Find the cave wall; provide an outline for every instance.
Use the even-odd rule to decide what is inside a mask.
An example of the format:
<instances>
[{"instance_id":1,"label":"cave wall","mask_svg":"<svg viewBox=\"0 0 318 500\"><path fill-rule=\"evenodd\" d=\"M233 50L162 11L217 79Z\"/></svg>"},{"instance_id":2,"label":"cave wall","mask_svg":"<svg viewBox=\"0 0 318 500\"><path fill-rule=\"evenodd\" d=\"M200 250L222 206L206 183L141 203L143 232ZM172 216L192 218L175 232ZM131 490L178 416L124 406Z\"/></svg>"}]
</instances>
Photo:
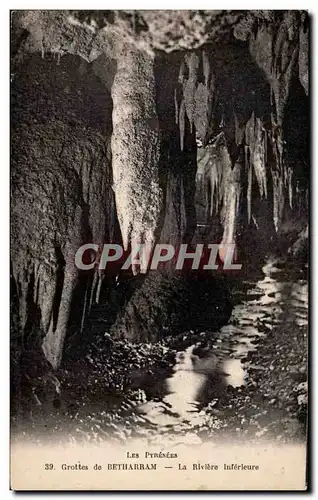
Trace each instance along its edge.
<instances>
[{"instance_id":1,"label":"cave wall","mask_svg":"<svg viewBox=\"0 0 318 500\"><path fill-rule=\"evenodd\" d=\"M12 274L18 291L19 329L25 337L25 344L29 340L43 341L43 349L46 356L55 367L61 360L63 342L70 318L72 297L78 283L79 275L74 263L74 255L79 246L86 242L104 242L113 230L114 219L110 146L112 127L111 119L112 103L109 95L86 63L77 56L67 56L58 62L53 56L31 55L15 75L11 86L12 112L11 120L12 172L11 243ZM31 314L35 307L39 312L38 324Z\"/></svg>"},{"instance_id":2,"label":"cave wall","mask_svg":"<svg viewBox=\"0 0 318 500\"><path fill-rule=\"evenodd\" d=\"M17 11L12 14L12 214L11 244L12 272L16 293L18 325L24 344L37 342L52 365L56 368L61 362L65 337L73 323L75 332L83 328L93 302L97 302L103 275L99 272L79 274L74 265L74 253L82 243L122 242L127 250L133 243L147 243L151 252L156 242L178 244L198 240L197 216L206 228L205 238L226 242L235 242L252 228L263 235L280 234L286 221L306 213L308 196L308 14L301 11L97 11ZM147 265L133 266L133 274L147 272ZM306 125L295 135L294 119Z\"/></svg>"}]
</instances>

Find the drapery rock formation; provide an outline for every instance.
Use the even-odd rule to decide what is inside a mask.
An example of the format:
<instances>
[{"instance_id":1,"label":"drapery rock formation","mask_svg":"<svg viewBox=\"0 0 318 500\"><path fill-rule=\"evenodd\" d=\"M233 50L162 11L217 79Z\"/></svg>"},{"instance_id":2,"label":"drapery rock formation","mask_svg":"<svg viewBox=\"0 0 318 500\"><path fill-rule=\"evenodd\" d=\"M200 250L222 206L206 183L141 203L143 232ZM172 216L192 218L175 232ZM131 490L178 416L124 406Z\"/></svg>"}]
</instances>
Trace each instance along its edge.
<instances>
[{"instance_id":1,"label":"drapery rock formation","mask_svg":"<svg viewBox=\"0 0 318 500\"><path fill-rule=\"evenodd\" d=\"M209 238L225 242L241 242L249 232L260 234L269 241L278 237L296 219L303 231L307 213L308 185L308 13L298 11L17 11L12 13L12 269L18 343L21 351L34 343L40 345L47 360L56 368L61 363L65 339L70 329L83 330L92 307L98 298L104 275L98 271L79 273L74 264L75 251L84 243L119 242L127 249L134 243L147 243L151 251L157 242L178 244L198 240L199 224L203 225ZM147 266L133 266L133 273L146 273ZM129 337L139 339L138 334L129 327ZM295 134L295 120L303 125ZM141 286L151 286L151 279L145 279ZM196 207L199 223L196 227Z\"/></svg>"},{"instance_id":2,"label":"drapery rock formation","mask_svg":"<svg viewBox=\"0 0 318 500\"><path fill-rule=\"evenodd\" d=\"M111 188L110 141L112 130L111 114L112 106L110 96L87 64L78 57L68 56L58 64L50 55L45 59L38 55L26 60L21 71L15 76L12 88L13 109L12 118L12 271L18 292L19 328L27 333L24 341L28 343L28 336L44 338L43 349L47 358L56 366L60 361L62 353L61 349L71 314L71 303L80 280L73 258L79 246L88 241L103 243L112 231L114 211L113 193ZM83 92L87 85L91 88L90 94ZM38 319L33 318L36 309ZM30 320L30 309L34 314Z\"/></svg>"}]
</instances>

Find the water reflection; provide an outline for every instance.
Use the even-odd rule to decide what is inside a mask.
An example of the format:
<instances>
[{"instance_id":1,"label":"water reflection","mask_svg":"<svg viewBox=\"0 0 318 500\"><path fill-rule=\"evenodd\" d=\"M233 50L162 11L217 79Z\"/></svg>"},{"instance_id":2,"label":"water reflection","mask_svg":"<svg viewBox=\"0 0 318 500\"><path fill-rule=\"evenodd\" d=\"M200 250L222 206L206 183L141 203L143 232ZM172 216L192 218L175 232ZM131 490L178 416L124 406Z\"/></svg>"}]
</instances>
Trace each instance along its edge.
<instances>
[{"instance_id":1,"label":"water reflection","mask_svg":"<svg viewBox=\"0 0 318 500\"><path fill-rule=\"evenodd\" d=\"M250 351L257 349L258 342L261 337L268 334L275 325L288 322L295 323L299 326L307 325L307 310L308 286L306 281L287 277L275 263L268 263L263 268L264 278L255 283L249 282L245 299L234 307L229 323L218 332L211 332L211 336L205 336L205 340L178 352L176 356L176 361L172 371L164 380L157 382L157 396L139 407L139 411L145 415L148 421L160 428L169 428L175 431L182 429L182 425L203 423L206 416L202 409L203 405L224 395L226 386L240 387L246 383L247 377L242 361Z\"/></svg>"}]
</instances>

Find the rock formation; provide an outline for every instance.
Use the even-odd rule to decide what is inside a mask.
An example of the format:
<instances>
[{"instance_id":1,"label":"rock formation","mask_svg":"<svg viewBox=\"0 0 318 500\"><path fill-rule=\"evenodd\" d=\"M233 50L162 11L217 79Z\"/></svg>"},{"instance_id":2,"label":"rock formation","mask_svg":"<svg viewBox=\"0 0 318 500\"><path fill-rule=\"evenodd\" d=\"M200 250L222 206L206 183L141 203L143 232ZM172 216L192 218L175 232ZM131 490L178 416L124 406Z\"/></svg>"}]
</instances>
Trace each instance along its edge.
<instances>
[{"instance_id":1,"label":"rock formation","mask_svg":"<svg viewBox=\"0 0 318 500\"><path fill-rule=\"evenodd\" d=\"M286 223L296 219L305 225L308 195L308 13L300 11L14 11L12 15L12 215L11 250L16 330L21 351L34 343L41 345L45 357L55 369L61 363L65 339L72 326L79 331L84 328L92 306L98 299L104 277L99 271L79 273L74 264L75 251L84 243L120 242L127 249L134 243L148 243L151 252L156 242L179 244L197 239L196 213L210 236L224 242L244 242L244 234L255 231L265 240L279 237ZM133 273L146 273L146 266L133 266ZM129 336L138 340L138 336L129 325ZM147 276L142 286L152 286ZM295 120L303 125L295 128Z\"/></svg>"}]
</instances>

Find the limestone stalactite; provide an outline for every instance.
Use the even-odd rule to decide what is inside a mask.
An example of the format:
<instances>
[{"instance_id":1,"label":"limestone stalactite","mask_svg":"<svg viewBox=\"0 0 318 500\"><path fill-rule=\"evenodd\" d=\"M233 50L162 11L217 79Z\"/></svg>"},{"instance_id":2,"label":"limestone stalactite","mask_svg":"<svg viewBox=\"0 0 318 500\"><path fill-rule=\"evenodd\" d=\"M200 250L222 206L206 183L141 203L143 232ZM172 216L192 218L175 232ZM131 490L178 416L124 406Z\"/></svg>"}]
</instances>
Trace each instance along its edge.
<instances>
[{"instance_id":1,"label":"limestone stalactite","mask_svg":"<svg viewBox=\"0 0 318 500\"><path fill-rule=\"evenodd\" d=\"M162 54L157 54L155 66L156 92L156 101L161 138L160 177L164 192L164 210L160 235L160 242L172 244L176 247L185 242L190 242L196 225L195 208L195 179L197 164L197 148L195 138L195 127L190 124L185 107L184 90L180 81L180 75L184 69L184 57L182 53L177 53L169 56ZM176 120L176 115L181 117Z\"/></svg>"},{"instance_id":2,"label":"limestone stalactite","mask_svg":"<svg viewBox=\"0 0 318 500\"><path fill-rule=\"evenodd\" d=\"M156 94L154 74L154 59L146 54L131 47L125 47L119 56L117 63L117 68L111 92L113 103L113 111L112 118L113 122L112 149L113 188L115 193L117 213L121 231L124 248L128 249L131 242L148 244L150 252L156 240L163 206L164 196L160 181L160 134L158 118L156 108ZM145 272L147 268L142 264L140 271ZM139 270L134 267L134 273Z\"/></svg>"},{"instance_id":3,"label":"limestone stalactite","mask_svg":"<svg viewBox=\"0 0 318 500\"><path fill-rule=\"evenodd\" d=\"M308 95L309 87L309 74L308 70L309 62L309 34L308 23L306 20L306 16L303 16L303 22L300 28L299 37L299 58L298 62L299 66L299 77L300 81L304 88L306 95Z\"/></svg>"}]
</instances>

